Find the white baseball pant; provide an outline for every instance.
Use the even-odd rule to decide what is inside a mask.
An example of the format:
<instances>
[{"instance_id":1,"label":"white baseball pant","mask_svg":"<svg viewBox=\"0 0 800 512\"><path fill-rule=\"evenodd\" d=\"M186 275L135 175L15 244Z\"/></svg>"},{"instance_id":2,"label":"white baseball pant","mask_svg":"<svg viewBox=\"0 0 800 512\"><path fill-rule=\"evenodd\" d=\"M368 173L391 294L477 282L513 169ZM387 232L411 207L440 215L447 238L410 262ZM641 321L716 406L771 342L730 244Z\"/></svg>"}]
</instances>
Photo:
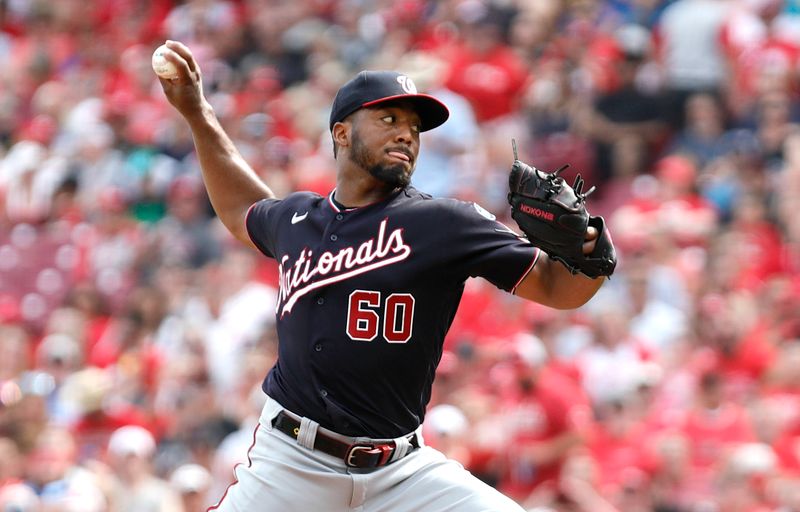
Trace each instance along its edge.
<instances>
[{"instance_id":1,"label":"white baseball pant","mask_svg":"<svg viewBox=\"0 0 800 512\"><path fill-rule=\"evenodd\" d=\"M304 417L297 440L272 428L272 421L284 407L268 396L246 462L237 466L234 471L235 479L218 504L209 508L208 512L480 512L524 512L518 504L472 475L458 463L448 459L440 452L423 444L420 429L417 433L421 446L399 460L375 469L349 468L343 460L302 445L313 446L313 434L317 429L351 443L370 441L362 438L347 438L325 429Z\"/></svg>"}]
</instances>

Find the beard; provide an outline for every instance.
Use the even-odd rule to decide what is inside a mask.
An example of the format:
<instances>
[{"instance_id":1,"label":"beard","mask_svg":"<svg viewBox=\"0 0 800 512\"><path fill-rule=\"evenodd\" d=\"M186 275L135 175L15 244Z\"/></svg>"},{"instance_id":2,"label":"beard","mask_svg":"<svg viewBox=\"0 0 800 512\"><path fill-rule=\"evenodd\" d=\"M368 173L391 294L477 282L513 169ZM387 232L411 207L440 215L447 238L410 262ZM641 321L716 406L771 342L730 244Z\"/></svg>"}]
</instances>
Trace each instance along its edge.
<instances>
[{"instance_id":1,"label":"beard","mask_svg":"<svg viewBox=\"0 0 800 512\"><path fill-rule=\"evenodd\" d=\"M376 161L369 149L363 142L355 129L352 135L352 148L349 154L350 160L357 165L366 170L374 177L379 180L394 188L404 188L410 184L411 176L411 172L406 172L406 165L402 163L392 164L382 164Z\"/></svg>"}]
</instances>

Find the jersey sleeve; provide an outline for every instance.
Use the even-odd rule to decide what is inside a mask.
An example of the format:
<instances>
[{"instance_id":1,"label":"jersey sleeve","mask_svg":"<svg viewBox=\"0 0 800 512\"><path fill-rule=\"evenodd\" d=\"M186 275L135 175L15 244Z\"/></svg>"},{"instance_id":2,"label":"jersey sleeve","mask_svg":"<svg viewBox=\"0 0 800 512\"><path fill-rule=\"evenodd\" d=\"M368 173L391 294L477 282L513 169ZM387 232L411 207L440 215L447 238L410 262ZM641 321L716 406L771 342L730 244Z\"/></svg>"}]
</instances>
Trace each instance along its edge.
<instances>
[{"instance_id":1,"label":"jersey sleeve","mask_svg":"<svg viewBox=\"0 0 800 512\"><path fill-rule=\"evenodd\" d=\"M274 258L276 253L275 246L275 227L276 223L274 220L277 215L277 211L281 201L277 199L263 199L253 204L248 211L246 217L246 226L249 237L261 252L270 257Z\"/></svg>"},{"instance_id":2,"label":"jersey sleeve","mask_svg":"<svg viewBox=\"0 0 800 512\"><path fill-rule=\"evenodd\" d=\"M476 203L460 201L453 201L450 208L451 216L449 234L447 238L448 252L453 256L452 268L460 278L475 277L485 278L499 288L512 292L536 264L540 251L524 238L496 219L493 215Z\"/></svg>"}]
</instances>

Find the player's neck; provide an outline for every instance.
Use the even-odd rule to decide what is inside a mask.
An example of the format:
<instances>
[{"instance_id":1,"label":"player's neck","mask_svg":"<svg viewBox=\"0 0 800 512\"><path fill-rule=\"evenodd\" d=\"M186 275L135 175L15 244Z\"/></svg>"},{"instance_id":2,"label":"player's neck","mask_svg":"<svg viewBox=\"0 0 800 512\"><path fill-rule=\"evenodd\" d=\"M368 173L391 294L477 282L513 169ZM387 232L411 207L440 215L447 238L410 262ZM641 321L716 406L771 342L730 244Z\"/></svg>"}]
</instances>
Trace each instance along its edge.
<instances>
[{"instance_id":1,"label":"player's neck","mask_svg":"<svg viewBox=\"0 0 800 512\"><path fill-rule=\"evenodd\" d=\"M355 179L351 178L343 179L340 174L334 195L334 199L338 203L346 208L360 207L377 202L385 198L395 191L396 189L370 176Z\"/></svg>"}]
</instances>

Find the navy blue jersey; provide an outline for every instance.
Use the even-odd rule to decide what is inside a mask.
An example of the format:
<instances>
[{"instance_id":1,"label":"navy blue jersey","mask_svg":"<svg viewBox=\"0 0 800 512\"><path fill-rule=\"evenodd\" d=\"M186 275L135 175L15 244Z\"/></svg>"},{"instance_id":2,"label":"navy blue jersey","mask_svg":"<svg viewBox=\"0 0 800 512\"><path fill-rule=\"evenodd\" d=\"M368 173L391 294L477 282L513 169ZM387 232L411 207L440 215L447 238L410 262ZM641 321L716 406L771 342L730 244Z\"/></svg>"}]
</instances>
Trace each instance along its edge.
<instances>
[{"instance_id":1,"label":"navy blue jersey","mask_svg":"<svg viewBox=\"0 0 800 512\"><path fill-rule=\"evenodd\" d=\"M305 192L294 193L282 200L265 199L252 206L247 216L247 230L256 247L279 262L280 288L276 313L280 357L263 382L264 391L289 409L344 435L392 438L411 432L422 422L445 337L455 315L467 277L481 276L506 291L512 291L534 265L539 252L476 204L452 199L431 198L410 186L372 205L351 209L338 208L331 197Z\"/></svg>"}]
</instances>

